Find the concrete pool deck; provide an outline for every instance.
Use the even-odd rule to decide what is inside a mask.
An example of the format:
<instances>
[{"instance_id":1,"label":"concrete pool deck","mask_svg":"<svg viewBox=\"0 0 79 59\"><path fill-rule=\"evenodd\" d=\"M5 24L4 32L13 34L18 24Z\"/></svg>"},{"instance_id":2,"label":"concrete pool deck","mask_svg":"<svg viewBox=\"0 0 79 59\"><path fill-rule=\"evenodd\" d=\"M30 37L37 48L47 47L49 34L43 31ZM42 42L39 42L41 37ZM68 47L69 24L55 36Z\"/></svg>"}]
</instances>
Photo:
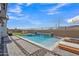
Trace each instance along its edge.
<instances>
[{"instance_id":1,"label":"concrete pool deck","mask_svg":"<svg viewBox=\"0 0 79 59\"><path fill-rule=\"evenodd\" d=\"M46 49L42 48L31 43L21 39L15 36L13 36L9 37L10 41L11 39L13 43L7 45L9 54L11 56L53 56L58 54L56 54L51 52ZM16 50L16 48L17 48L17 49Z\"/></svg>"}]
</instances>

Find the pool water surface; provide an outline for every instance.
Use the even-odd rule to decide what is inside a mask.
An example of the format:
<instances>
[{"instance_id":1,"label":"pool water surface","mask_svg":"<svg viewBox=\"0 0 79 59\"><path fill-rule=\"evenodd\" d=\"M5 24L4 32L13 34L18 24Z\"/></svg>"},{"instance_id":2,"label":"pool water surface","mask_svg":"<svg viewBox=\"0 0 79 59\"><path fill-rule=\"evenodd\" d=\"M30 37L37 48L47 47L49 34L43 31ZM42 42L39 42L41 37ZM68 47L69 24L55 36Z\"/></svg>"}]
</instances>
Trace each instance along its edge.
<instances>
[{"instance_id":1,"label":"pool water surface","mask_svg":"<svg viewBox=\"0 0 79 59\"><path fill-rule=\"evenodd\" d=\"M21 35L22 38L29 41L33 42L35 44L36 43L41 45L47 48L51 48L54 44L60 40L61 39L59 39L54 36L53 36L46 34L27 34L25 35Z\"/></svg>"}]
</instances>

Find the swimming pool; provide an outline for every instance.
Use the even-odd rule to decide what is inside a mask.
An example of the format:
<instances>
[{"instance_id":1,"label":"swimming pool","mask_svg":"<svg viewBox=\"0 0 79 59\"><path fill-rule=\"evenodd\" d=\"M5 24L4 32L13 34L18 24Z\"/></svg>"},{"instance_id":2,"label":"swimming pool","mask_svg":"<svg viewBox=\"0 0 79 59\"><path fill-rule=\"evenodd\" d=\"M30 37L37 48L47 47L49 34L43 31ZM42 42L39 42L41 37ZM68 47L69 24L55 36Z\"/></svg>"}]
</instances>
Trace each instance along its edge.
<instances>
[{"instance_id":1,"label":"swimming pool","mask_svg":"<svg viewBox=\"0 0 79 59\"><path fill-rule=\"evenodd\" d=\"M61 40L53 36L51 36L47 34L27 34L25 35L24 35L19 36L25 40L29 41L33 43L41 46L48 49L54 48L53 47L56 43L57 42Z\"/></svg>"}]
</instances>

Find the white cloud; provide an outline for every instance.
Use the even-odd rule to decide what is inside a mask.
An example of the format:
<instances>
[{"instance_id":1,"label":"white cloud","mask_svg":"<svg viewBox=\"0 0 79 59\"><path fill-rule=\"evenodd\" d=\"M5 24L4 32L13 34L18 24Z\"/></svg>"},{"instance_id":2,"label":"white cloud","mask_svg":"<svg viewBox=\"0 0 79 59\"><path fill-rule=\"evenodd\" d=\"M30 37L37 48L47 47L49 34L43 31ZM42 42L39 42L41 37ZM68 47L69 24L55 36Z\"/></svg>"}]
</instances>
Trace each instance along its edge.
<instances>
[{"instance_id":1,"label":"white cloud","mask_svg":"<svg viewBox=\"0 0 79 59\"><path fill-rule=\"evenodd\" d=\"M55 14L60 13L60 12L53 11L55 12L49 12L46 14L51 15Z\"/></svg>"},{"instance_id":2,"label":"white cloud","mask_svg":"<svg viewBox=\"0 0 79 59\"><path fill-rule=\"evenodd\" d=\"M72 18L67 20L68 23L79 23L79 15L77 16L76 16Z\"/></svg>"},{"instance_id":3,"label":"white cloud","mask_svg":"<svg viewBox=\"0 0 79 59\"><path fill-rule=\"evenodd\" d=\"M51 15L56 14L61 12L57 11L58 9L69 4L66 3L60 3L56 6L48 9L49 10L43 10L46 11L48 15Z\"/></svg>"},{"instance_id":4,"label":"white cloud","mask_svg":"<svg viewBox=\"0 0 79 59\"><path fill-rule=\"evenodd\" d=\"M24 5L29 6L33 4L31 3L27 3L25 4L21 3L17 3L15 7L16 8L10 8L8 12L10 13L14 13L18 15L19 16L23 16L22 11L23 11L21 7L23 6L21 5Z\"/></svg>"},{"instance_id":5,"label":"white cloud","mask_svg":"<svg viewBox=\"0 0 79 59\"><path fill-rule=\"evenodd\" d=\"M18 5L17 4L13 10L13 8L9 9L9 12L15 13L19 13L19 15L22 11L21 7Z\"/></svg>"},{"instance_id":6,"label":"white cloud","mask_svg":"<svg viewBox=\"0 0 79 59\"><path fill-rule=\"evenodd\" d=\"M26 15L28 16L23 16L19 17L15 16L9 16L9 19L15 20L19 20L20 21L21 20L22 22L22 20L26 22L28 22L34 25L38 25L37 26L43 23L41 23L41 22L37 20L33 20L30 16Z\"/></svg>"},{"instance_id":7,"label":"white cloud","mask_svg":"<svg viewBox=\"0 0 79 59\"><path fill-rule=\"evenodd\" d=\"M26 6L31 6L33 4L31 3L26 3Z\"/></svg>"},{"instance_id":8,"label":"white cloud","mask_svg":"<svg viewBox=\"0 0 79 59\"><path fill-rule=\"evenodd\" d=\"M23 5L23 3L18 3L18 5Z\"/></svg>"},{"instance_id":9,"label":"white cloud","mask_svg":"<svg viewBox=\"0 0 79 59\"><path fill-rule=\"evenodd\" d=\"M16 20L17 18L18 17L10 16L9 15L9 19Z\"/></svg>"},{"instance_id":10,"label":"white cloud","mask_svg":"<svg viewBox=\"0 0 79 59\"><path fill-rule=\"evenodd\" d=\"M19 6L25 5L26 6L30 6L34 3L18 3Z\"/></svg>"},{"instance_id":11,"label":"white cloud","mask_svg":"<svg viewBox=\"0 0 79 59\"><path fill-rule=\"evenodd\" d=\"M17 16L9 16L9 19L16 20L23 20L24 21L28 19L30 17L28 16L23 16L25 17L21 16L19 17Z\"/></svg>"},{"instance_id":12,"label":"white cloud","mask_svg":"<svg viewBox=\"0 0 79 59\"><path fill-rule=\"evenodd\" d=\"M19 3L17 4L16 4L14 8L10 8L8 11L8 15L11 16L13 13L18 16L23 16L25 15L21 12L23 11L21 7L22 4L23 6L23 3Z\"/></svg>"},{"instance_id":13,"label":"white cloud","mask_svg":"<svg viewBox=\"0 0 79 59\"><path fill-rule=\"evenodd\" d=\"M55 11L62 7L69 4L65 3L60 3L62 4L59 3L58 5L50 9L47 10L49 11L52 12L50 11Z\"/></svg>"}]
</instances>

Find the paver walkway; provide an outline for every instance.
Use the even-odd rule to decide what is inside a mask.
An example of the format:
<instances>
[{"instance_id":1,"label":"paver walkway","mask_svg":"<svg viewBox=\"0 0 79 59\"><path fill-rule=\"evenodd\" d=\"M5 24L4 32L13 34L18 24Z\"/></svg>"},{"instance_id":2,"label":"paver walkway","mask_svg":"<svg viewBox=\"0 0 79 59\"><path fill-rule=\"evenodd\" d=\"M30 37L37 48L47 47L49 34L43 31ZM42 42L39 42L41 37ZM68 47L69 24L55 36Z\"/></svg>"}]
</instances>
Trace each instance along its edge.
<instances>
[{"instance_id":1,"label":"paver walkway","mask_svg":"<svg viewBox=\"0 0 79 59\"><path fill-rule=\"evenodd\" d=\"M7 48L9 56L24 56L26 54L23 54L16 44L12 41L10 37L9 38L12 42L8 44L7 43Z\"/></svg>"}]
</instances>

